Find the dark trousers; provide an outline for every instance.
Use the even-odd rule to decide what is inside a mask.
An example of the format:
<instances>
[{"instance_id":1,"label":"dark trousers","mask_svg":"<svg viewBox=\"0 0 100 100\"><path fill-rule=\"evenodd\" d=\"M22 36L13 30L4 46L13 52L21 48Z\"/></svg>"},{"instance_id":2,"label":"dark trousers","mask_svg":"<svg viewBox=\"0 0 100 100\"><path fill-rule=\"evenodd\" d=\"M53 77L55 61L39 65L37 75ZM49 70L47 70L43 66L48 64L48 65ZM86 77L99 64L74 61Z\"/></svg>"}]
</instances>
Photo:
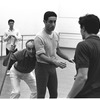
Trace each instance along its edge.
<instances>
[{"instance_id":1,"label":"dark trousers","mask_svg":"<svg viewBox=\"0 0 100 100\"><path fill-rule=\"evenodd\" d=\"M6 48L6 55L8 55L10 51ZM12 66L10 66L9 65L8 70L10 70ZM14 53L18 50L16 49L12 52Z\"/></svg>"},{"instance_id":2,"label":"dark trousers","mask_svg":"<svg viewBox=\"0 0 100 100\"><path fill-rule=\"evenodd\" d=\"M46 87L47 87L50 95L50 98L57 98L57 90L58 84L57 79L57 75L55 66L53 65L46 64L37 62L35 70L36 77L37 89L37 98L45 98L46 91Z\"/></svg>"}]
</instances>

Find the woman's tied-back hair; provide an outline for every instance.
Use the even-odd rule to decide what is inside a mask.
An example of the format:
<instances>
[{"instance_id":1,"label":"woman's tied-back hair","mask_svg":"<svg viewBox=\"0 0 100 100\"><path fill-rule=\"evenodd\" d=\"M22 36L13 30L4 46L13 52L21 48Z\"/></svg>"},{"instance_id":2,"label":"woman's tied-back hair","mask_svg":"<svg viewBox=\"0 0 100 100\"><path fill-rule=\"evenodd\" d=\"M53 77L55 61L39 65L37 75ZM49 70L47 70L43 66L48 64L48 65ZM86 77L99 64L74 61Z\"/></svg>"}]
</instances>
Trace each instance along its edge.
<instances>
[{"instance_id":1,"label":"woman's tied-back hair","mask_svg":"<svg viewBox=\"0 0 100 100\"><path fill-rule=\"evenodd\" d=\"M57 14L55 12L51 11L47 11L44 15L44 20L47 21L49 17L53 16L56 17L57 17Z\"/></svg>"},{"instance_id":2,"label":"woman's tied-back hair","mask_svg":"<svg viewBox=\"0 0 100 100\"><path fill-rule=\"evenodd\" d=\"M100 21L98 17L96 15L92 14L86 14L86 15L79 18L79 23L81 28L83 28L83 26L88 33L89 34L97 34L99 32L100 26Z\"/></svg>"}]
</instances>

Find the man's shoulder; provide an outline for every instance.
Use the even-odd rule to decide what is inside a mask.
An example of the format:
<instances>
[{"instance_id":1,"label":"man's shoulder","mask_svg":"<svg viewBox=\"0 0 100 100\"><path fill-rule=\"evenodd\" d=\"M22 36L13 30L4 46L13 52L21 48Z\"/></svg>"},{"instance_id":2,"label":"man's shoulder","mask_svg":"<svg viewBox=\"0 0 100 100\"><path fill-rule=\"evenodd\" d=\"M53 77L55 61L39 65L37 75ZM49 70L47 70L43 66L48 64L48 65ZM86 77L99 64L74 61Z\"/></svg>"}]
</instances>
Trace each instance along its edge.
<instances>
[{"instance_id":1,"label":"man's shoulder","mask_svg":"<svg viewBox=\"0 0 100 100\"><path fill-rule=\"evenodd\" d=\"M45 37L44 33L45 32L41 31L37 33L35 37L35 40L39 39L43 40Z\"/></svg>"},{"instance_id":2,"label":"man's shoulder","mask_svg":"<svg viewBox=\"0 0 100 100\"><path fill-rule=\"evenodd\" d=\"M20 61L21 60L25 57L26 53L26 49L24 49L22 50L16 51L14 54L14 55L16 58L17 59Z\"/></svg>"},{"instance_id":3,"label":"man's shoulder","mask_svg":"<svg viewBox=\"0 0 100 100\"><path fill-rule=\"evenodd\" d=\"M85 43L87 41L82 40L84 41L81 41L77 44L80 45L81 45Z\"/></svg>"},{"instance_id":4,"label":"man's shoulder","mask_svg":"<svg viewBox=\"0 0 100 100\"><path fill-rule=\"evenodd\" d=\"M7 34L11 32L9 31L11 30L7 29L3 32ZM13 32L18 33L19 33L19 30L18 29L14 29Z\"/></svg>"},{"instance_id":5,"label":"man's shoulder","mask_svg":"<svg viewBox=\"0 0 100 100\"><path fill-rule=\"evenodd\" d=\"M39 31L36 35L36 37L41 36L45 35L44 34L44 32L43 31Z\"/></svg>"},{"instance_id":6,"label":"man's shoulder","mask_svg":"<svg viewBox=\"0 0 100 100\"><path fill-rule=\"evenodd\" d=\"M54 31L53 30L53 34L59 35L61 33Z\"/></svg>"},{"instance_id":7,"label":"man's shoulder","mask_svg":"<svg viewBox=\"0 0 100 100\"><path fill-rule=\"evenodd\" d=\"M84 40L78 43L80 45L87 45L91 43L87 40Z\"/></svg>"},{"instance_id":8,"label":"man's shoulder","mask_svg":"<svg viewBox=\"0 0 100 100\"><path fill-rule=\"evenodd\" d=\"M87 49L89 47L89 43L86 41L82 41L77 44L77 49Z\"/></svg>"},{"instance_id":9,"label":"man's shoulder","mask_svg":"<svg viewBox=\"0 0 100 100\"><path fill-rule=\"evenodd\" d=\"M26 53L26 49L21 49L23 50L19 50L14 53L16 55L22 56Z\"/></svg>"},{"instance_id":10,"label":"man's shoulder","mask_svg":"<svg viewBox=\"0 0 100 100\"><path fill-rule=\"evenodd\" d=\"M55 31L53 31L53 33L55 37L59 37L60 35L61 34Z\"/></svg>"},{"instance_id":11,"label":"man's shoulder","mask_svg":"<svg viewBox=\"0 0 100 100\"><path fill-rule=\"evenodd\" d=\"M14 29L15 34L16 33L19 33L19 30L18 29Z\"/></svg>"},{"instance_id":12,"label":"man's shoulder","mask_svg":"<svg viewBox=\"0 0 100 100\"><path fill-rule=\"evenodd\" d=\"M6 33L10 32L9 31L9 29L7 29L3 32Z\"/></svg>"}]
</instances>

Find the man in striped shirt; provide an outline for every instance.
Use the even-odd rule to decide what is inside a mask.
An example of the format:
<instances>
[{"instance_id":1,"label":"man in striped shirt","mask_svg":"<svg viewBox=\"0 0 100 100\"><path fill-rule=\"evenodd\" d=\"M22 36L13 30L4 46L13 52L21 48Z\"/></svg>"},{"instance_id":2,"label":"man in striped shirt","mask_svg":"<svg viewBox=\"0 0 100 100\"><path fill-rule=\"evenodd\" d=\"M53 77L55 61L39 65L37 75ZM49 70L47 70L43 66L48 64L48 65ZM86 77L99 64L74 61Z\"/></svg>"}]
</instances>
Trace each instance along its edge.
<instances>
[{"instance_id":1,"label":"man in striped shirt","mask_svg":"<svg viewBox=\"0 0 100 100\"><path fill-rule=\"evenodd\" d=\"M100 20L96 15L92 14L88 14L88 15L83 16L79 18L79 22L81 31L82 39L83 37L84 41L78 43L78 45L77 45L74 59L76 66L77 75L76 75L74 84L73 85L71 90L68 95L68 98L100 98L100 39L98 35L97 35L99 31L100 27Z\"/></svg>"}]
</instances>

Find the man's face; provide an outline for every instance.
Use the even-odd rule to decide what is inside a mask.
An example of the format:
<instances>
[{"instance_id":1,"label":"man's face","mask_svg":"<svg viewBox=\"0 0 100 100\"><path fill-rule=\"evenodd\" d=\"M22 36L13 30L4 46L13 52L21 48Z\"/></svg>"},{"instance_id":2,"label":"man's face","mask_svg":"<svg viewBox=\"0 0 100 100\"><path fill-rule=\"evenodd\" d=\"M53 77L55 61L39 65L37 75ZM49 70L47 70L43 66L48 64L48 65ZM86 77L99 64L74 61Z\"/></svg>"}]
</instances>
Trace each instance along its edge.
<instances>
[{"instance_id":1,"label":"man's face","mask_svg":"<svg viewBox=\"0 0 100 100\"><path fill-rule=\"evenodd\" d=\"M11 21L11 22L8 23L9 27L12 28L13 28L14 24L15 23Z\"/></svg>"},{"instance_id":2,"label":"man's face","mask_svg":"<svg viewBox=\"0 0 100 100\"><path fill-rule=\"evenodd\" d=\"M31 57L35 54L36 50L35 52L35 47L34 42L28 42L26 48L28 55Z\"/></svg>"},{"instance_id":3,"label":"man's face","mask_svg":"<svg viewBox=\"0 0 100 100\"><path fill-rule=\"evenodd\" d=\"M85 31L83 26L80 30L81 32L82 38L84 41L85 37Z\"/></svg>"},{"instance_id":4,"label":"man's face","mask_svg":"<svg viewBox=\"0 0 100 100\"><path fill-rule=\"evenodd\" d=\"M48 30L50 32L54 30L55 29L57 17L51 16L53 17L49 17L47 21L44 21L46 30Z\"/></svg>"}]
</instances>

